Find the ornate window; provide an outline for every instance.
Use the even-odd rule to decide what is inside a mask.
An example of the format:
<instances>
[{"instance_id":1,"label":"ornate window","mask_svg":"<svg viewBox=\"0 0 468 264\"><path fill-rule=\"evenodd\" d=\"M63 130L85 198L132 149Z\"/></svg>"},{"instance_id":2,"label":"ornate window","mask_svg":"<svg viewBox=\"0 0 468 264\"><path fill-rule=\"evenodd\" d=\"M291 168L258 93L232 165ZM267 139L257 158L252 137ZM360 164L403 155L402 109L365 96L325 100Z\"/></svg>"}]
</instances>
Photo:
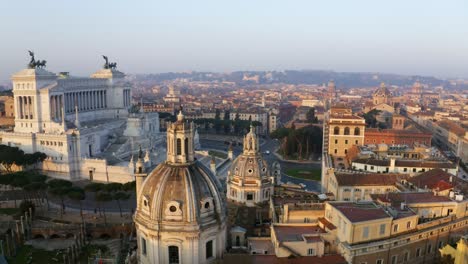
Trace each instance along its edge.
<instances>
[{"instance_id":1,"label":"ornate window","mask_svg":"<svg viewBox=\"0 0 468 264\"><path fill-rule=\"evenodd\" d=\"M188 138L185 138L184 145L184 147L185 153L183 154L188 155L189 151L188 150L189 146L188 142Z\"/></svg>"},{"instance_id":2,"label":"ornate window","mask_svg":"<svg viewBox=\"0 0 468 264\"><path fill-rule=\"evenodd\" d=\"M164 218L168 220L182 220L182 212L180 203L176 201L170 201L166 206L164 213L165 217Z\"/></svg>"}]
</instances>

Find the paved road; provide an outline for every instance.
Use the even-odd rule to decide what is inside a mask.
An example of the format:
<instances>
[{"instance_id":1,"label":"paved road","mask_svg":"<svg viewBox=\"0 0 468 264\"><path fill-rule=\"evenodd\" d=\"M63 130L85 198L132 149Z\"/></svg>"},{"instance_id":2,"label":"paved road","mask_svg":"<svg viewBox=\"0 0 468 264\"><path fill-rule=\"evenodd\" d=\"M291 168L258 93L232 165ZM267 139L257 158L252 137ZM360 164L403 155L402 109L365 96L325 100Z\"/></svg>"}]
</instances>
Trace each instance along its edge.
<instances>
[{"instance_id":1,"label":"paved road","mask_svg":"<svg viewBox=\"0 0 468 264\"><path fill-rule=\"evenodd\" d=\"M276 161L280 163L282 171L286 171L290 169L321 169L321 162L311 163L301 163L284 161L279 159L273 154L279 146L278 140L267 139L260 147L263 153L264 153L268 150L270 154L263 154L264 159L270 164ZM281 180L285 183L290 182L297 184L301 183L306 185L305 189L310 191L314 191L319 192L321 188L319 182L311 180L307 180L290 177L283 173ZM220 141L204 139L200 139L200 142L203 149L213 149L227 151L228 147L224 142ZM234 156L239 155L242 151L242 147L238 146L233 148L233 152Z\"/></svg>"}]
</instances>

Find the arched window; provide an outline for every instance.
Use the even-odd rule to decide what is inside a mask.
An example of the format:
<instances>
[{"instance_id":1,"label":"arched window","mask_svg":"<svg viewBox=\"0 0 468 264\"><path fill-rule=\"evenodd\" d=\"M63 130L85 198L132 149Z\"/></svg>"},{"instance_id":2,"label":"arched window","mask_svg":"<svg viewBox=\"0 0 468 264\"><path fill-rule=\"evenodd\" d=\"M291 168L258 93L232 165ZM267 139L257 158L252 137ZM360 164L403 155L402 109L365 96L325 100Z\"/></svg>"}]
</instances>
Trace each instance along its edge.
<instances>
[{"instance_id":1,"label":"arched window","mask_svg":"<svg viewBox=\"0 0 468 264\"><path fill-rule=\"evenodd\" d=\"M357 126L354 130L354 135L360 135L360 128L358 127Z\"/></svg>"},{"instance_id":2,"label":"arched window","mask_svg":"<svg viewBox=\"0 0 468 264\"><path fill-rule=\"evenodd\" d=\"M178 138L177 140L177 144L176 148L177 146L176 153L177 155L181 155L181 150L182 148L181 143L181 139Z\"/></svg>"},{"instance_id":3,"label":"arched window","mask_svg":"<svg viewBox=\"0 0 468 264\"><path fill-rule=\"evenodd\" d=\"M169 259L169 264L179 264L179 250L177 246L170 246L168 247Z\"/></svg>"},{"instance_id":4,"label":"arched window","mask_svg":"<svg viewBox=\"0 0 468 264\"><path fill-rule=\"evenodd\" d=\"M344 135L350 135L350 128L349 127L345 127L344 131Z\"/></svg>"},{"instance_id":5,"label":"arched window","mask_svg":"<svg viewBox=\"0 0 468 264\"><path fill-rule=\"evenodd\" d=\"M340 130L339 127L334 127L334 135L339 135Z\"/></svg>"},{"instance_id":6,"label":"arched window","mask_svg":"<svg viewBox=\"0 0 468 264\"><path fill-rule=\"evenodd\" d=\"M185 138L184 145L184 149L185 153L183 154L188 155L188 154L189 150L188 152L189 147L187 146L189 146L188 141L189 143L188 138Z\"/></svg>"}]
</instances>

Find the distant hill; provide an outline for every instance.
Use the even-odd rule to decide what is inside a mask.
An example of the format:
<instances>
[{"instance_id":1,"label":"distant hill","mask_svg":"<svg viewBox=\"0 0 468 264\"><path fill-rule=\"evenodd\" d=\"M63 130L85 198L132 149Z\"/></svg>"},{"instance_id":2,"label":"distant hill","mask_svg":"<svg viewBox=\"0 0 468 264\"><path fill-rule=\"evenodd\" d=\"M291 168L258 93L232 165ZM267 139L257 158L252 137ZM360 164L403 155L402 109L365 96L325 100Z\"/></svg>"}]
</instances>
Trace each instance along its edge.
<instances>
[{"instance_id":1,"label":"distant hill","mask_svg":"<svg viewBox=\"0 0 468 264\"><path fill-rule=\"evenodd\" d=\"M252 84L252 79L258 80L259 84L277 83L294 84L326 84L329 80L334 80L338 87L342 88L357 87L366 87L377 86L382 82L392 85L404 86L405 85L411 85L418 80L423 83L432 86L437 86L442 85L448 88L452 85L447 81L428 76L410 76L393 74L375 73L360 73L340 72L316 70L287 70L285 71L239 71L228 73L196 72L173 73L175 72L156 74L136 75L136 80L152 80L157 82L182 78L192 81L228 81L235 82L240 85L245 84ZM251 78L249 77L258 77L259 78Z\"/></svg>"}]
</instances>

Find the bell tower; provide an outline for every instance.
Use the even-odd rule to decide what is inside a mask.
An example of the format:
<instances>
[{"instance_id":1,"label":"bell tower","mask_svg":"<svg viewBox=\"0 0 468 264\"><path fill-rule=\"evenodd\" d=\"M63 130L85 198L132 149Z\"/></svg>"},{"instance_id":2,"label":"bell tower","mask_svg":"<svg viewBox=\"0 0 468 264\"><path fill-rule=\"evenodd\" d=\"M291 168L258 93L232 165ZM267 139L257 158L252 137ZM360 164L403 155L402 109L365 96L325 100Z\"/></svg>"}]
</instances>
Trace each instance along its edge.
<instances>
[{"instance_id":1,"label":"bell tower","mask_svg":"<svg viewBox=\"0 0 468 264\"><path fill-rule=\"evenodd\" d=\"M142 184L145 180L147 176L147 174L145 168L145 164L143 158L143 153L140 145L139 155L138 153L138 159L135 165L135 174L136 186L136 190L137 198L142 185Z\"/></svg>"},{"instance_id":2,"label":"bell tower","mask_svg":"<svg viewBox=\"0 0 468 264\"><path fill-rule=\"evenodd\" d=\"M187 122L184 118L182 111L181 110L177 116L177 121L173 123L169 124L167 131L167 162L173 164L183 164L192 163L194 160L194 132L195 134L194 124Z\"/></svg>"},{"instance_id":3,"label":"bell tower","mask_svg":"<svg viewBox=\"0 0 468 264\"><path fill-rule=\"evenodd\" d=\"M253 155L259 153L259 141L257 136L255 132L255 128L252 124L250 127L250 132L244 137L243 144L243 154L249 155Z\"/></svg>"}]
</instances>

